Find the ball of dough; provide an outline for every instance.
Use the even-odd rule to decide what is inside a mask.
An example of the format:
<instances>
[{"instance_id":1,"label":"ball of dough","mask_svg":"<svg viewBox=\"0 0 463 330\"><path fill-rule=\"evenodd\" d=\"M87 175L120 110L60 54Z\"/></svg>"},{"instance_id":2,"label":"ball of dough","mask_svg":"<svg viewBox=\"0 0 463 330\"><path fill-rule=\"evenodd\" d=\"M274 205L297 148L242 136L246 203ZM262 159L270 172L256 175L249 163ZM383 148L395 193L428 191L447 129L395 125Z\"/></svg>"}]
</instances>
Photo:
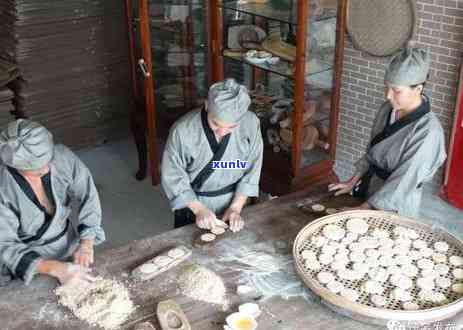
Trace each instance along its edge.
<instances>
[{"instance_id":1,"label":"ball of dough","mask_svg":"<svg viewBox=\"0 0 463 330\"><path fill-rule=\"evenodd\" d=\"M364 254L360 252L352 252L351 254L350 252L349 259L353 262L363 262L366 258L365 254Z\"/></svg>"},{"instance_id":2,"label":"ball of dough","mask_svg":"<svg viewBox=\"0 0 463 330\"><path fill-rule=\"evenodd\" d=\"M341 270L346 268L347 263L348 265L348 260L347 262L340 260L334 260L330 265L331 269L335 271Z\"/></svg>"},{"instance_id":3,"label":"ball of dough","mask_svg":"<svg viewBox=\"0 0 463 330\"><path fill-rule=\"evenodd\" d=\"M439 276L439 274L437 272L434 268L430 269L422 269L421 272L422 277L435 278Z\"/></svg>"},{"instance_id":4,"label":"ball of dough","mask_svg":"<svg viewBox=\"0 0 463 330\"><path fill-rule=\"evenodd\" d=\"M463 294L463 283L457 283L452 285L452 291L456 293Z\"/></svg>"},{"instance_id":5,"label":"ball of dough","mask_svg":"<svg viewBox=\"0 0 463 330\"><path fill-rule=\"evenodd\" d=\"M388 271L384 268L375 268L369 270L368 275L371 280L378 282L383 283L387 281L389 277L389 275Z\"/></svg>"},{"instance_id":6,"label":"ball of dough","mask_svg":"<svg viewBox=\"0 0 463 330\"><path fill-rule=\"evenodd\" d=\"M362 284L362 290L369 294L382 294L384 290L384 287L378 282L370 280L368 280Z\"/></svg>"},{"instance_id":7,"label":"ball of dough","mask_svg":"<svg viewBox=\"0 0 463 330\"><path fill-rule=\"evenodd\" d=\"M378 242L381 247L390 248L392 248L394 245L394 240L393 240L389 238L380 238Z\"/></svg>"},{"instance_id":8,"label":"ball of dough","mask_svg":"<svg viewBox=\"0 0 463 330\"><path fill-rule=\"evenodd\" d=\"M405 290L413 287L413 281L408 277L404 275L400 274L396 275L392 275L390 279L391 284L395 285L397 287Z\"/></svg>"},{"instance_id":9,"label":"ball of dough","mask_svg":"<svg viewBox=\"0 0 463 330\"><path fill-rule=\"evenodd\" d=\"M439 252L444 253L448 251L449 247L449 246L446 242L442 241L441 241L434 243L434 249Z\"/></svg>"},{"instance_id":10,"label":"ball of dough","mask_svg":"<svg viewBox=\"0 0 463 330\"><path fill-rule=\"evenodd\" d=\"M374 249L368 249L365 251L365 255L368 257L379 258L381 255L382 254L378 251L380 250Z\"/></svg>"},{"instance_id":11,"label":"ball of dough","mask_svg":"<svg viewBox=\"0 0 463 330\"><path fill-rule=\"evenodd\" d=\"M412 244L412 240L411 240L408 238L400 237L395 240L395 245L398 246L405 246L410 247Z\"/></svg>"},{"instance_id":12,"label":"ball of dough","mask_svg":"<svg viewBox=\"0 0 463 330\"><path fill-rule=\"evenodd\" d=\"M341 283L335 280L330 282L326 285L326 286L328 290L336 294L341 292L344 288L344 285Z\"/></svg>"},{"instance_id":13,"label":"ball of dough","mask_svg":"<svg viewBox=\"0 0 463 330\"><path fill-rule=\"evenodd\" d=\"M403 274L409 277L414 277L418 275L419 271L419 270L416 266L411 263L409 264L403 265L401 266L401 270Z\"/></svg>"},{"instance_id":14,"label":"ball of dough","mask_svg":"<svg viewBox=\"0 0 463 330\"><path fill-rule=\"evenodd\" d=\"M450 270L449 266L448 266L444 264L436 264L434 268L435 271L440 275L447 275Z\"/></svg>"},{"instance_id":15,"label":"ball of dough","mask_svg":"<svg viewBox=\"0 0 463 330\"><path fill-rule=\"evenodd\" d=\"M414 230L413 229L409 229L407 232L407 235L409 239L414 240L418 239L419 238L419 234Z\"/></svg>"},{"instance_id":16,"label":"ball of dough","mask_svg":"<svg viewBox=\"0 0 463 330\"><path fill-rule=\"evenodd\" d=\"M311 242L315 247L319 248L323 246L327 243L327 238L326 238L322 236L314 236L313 238L312 236Z\"/></svg>"},{"instance_id":17,"label":"ball of dough","mask_svg":"<svg viewBox=\"0 0 463 330\"><path fill-rule=\"evenodd\" d=\"M406 310L414 311L419 310L419 305L416 303L409 301L407 301L402 304L403 309Z\"/></svg>"},{"instance_id":18,"label":"ball of dough","mask_svg":"<svg viewBox=\"0 0 463 330\"><path fill-rule=\"evenodd\" d=\"M380 265L384 267L388 267L394 265L395 265L395 259L392 257L381 256L379 260Z\"/></svg>"},{"instance_id":19,"label":"ball of dough","mask_svg":"<svg viewBox=\"0 0 463 330\"><path fill-rule=\"evenodd\" d=\"M437 263L446 263L447 261L447 256L445 254L441 253L434 253L432 256L433 261Z\"/></svg>"},{"instance_id":20,"label":"ball of dough","mask_svg":"<svg viewBox=\"0 0 463 330\"><path fill-rule=\"evenodd\" d=\"M327 284L335 280L335 276L331 273L322 271L323 272L318 273L317 276L318 281L322 284Z\"/></svg>"},{"instance_id":21,"label":"ball of dough","mask_svg":"<svg viewBox=\"0 0 463 330\"><path fill-rule=\"evenodd\" d=\"M408 254L409 257L414 261L418 260L422 258L422 256L419 250L411 250Z\"/></svg>"},{"instance_id":22,"label":"ball of dough","mask_svg":"<svg viewBox=\"0 0 463 330\"><path fill-rule=\"evenodd\" d=\"M308 259L313 260L317 260L317 258L316 253L310 250L306 249L301 252L301 257L306 260Z\"/></svg>"},{"instance_id":23,"label":"ball of dough","mask_svg":"<svg viewBox=\"0 0 463 330\"><path fill-rule=\"evenodd\" d=\"M308 260L310 259L304 261L306 262L304 263L306 268L313 271L316 271L321 269L321 264L316 260Z\"/></svg>"},{"instance_id":24,"label":"ball of dough","mask_svg":"<svg viewBox=\"0 0 463 330\"><path fill-rule=\"evenodd\" d=\"M393 229L393 233L395 237L401 237L408 238L408 228L403 227L399 226L397 226Z\"/></svg>"},{"instance_id":25,"label":"ball of dough","mask_svg":"<svg viewBox=\"0 0 463 330\"><path fill-rule=\"evenodd\" d=\"M141 273L146 274L151 274L159 270L159 267L156 265L150 262L151 263L146 263L140 266L139 269Z\"/></svg>"},{"instance_id":26,"label":"ball of dough","mask_svg":"<svg viewBox=\"0 0 463 330\"><path fill-rule=\"evenodd\" d=\"M388 303L386 298L380 295L371 295L370 298L371 303L378 307L383 307Z\"/></svg>"},{"instance_id":27,"label":"ball of dough","mask_svg":"<svg viewBox=\"0 0 463 330\"><path fill-rule=\"evenodd\" d=\"M380 254L380 258L382 256L389 257L393 257L394 255L394 250L392 248L386 247L380 247L378 250Z\"/></svg>"},{"instance_id":28,"label":"ball of dough","mask_svg":"<svg viewBox=\"0 0 463 330\"><path fill-rule=\"evenodd\" d=\"M313 204L311 207L312 211L317 212L321 212L325 211L325 206L321 204Z\"/></svg>"},{"instance_id":29,"label":"ball of dough","mask_svg":"<svg viewBox=\"0 0 463 330\"><path fill-rule=\"evenodd\" d=\"M402 302L411 301L413 298L410 292L400 288L396 288L391 291L391 296L389 297L393 300L401 301Z\"/></svg>"},{"instance_id":30,"label":"ball of dough","mask_svg":"<svg viewBox=\"0 0 463 330\"><path fill-rule=\"evenodd\" d=\"M325 210L326 214L330 215L335 214L339 212L339 210L335 208L328 208Z\"/></svg>"},{"instance_id":31,"label":"ball of dough","mask_svg":"<svg viewBox=\"0 0 463 330\"><path fill-rule=\"evenodd\" d=\"M412 264L412 260L409 256L405 255L400 255L394 258L396 264L399 265L410 265Z\"/></svg>"},{"instance_id":32,"label":"ball of dough","mask_svg":"<svg viewBox=\"0 0 463 330\"><path fill-rule=\"evenodd\" d=\"M429 247L428 246L426 242L426 241L418 239L413 242L413 247L417 249L421 249Z\"/></svg>"},{"instance_id":33,"label":"ball of dough","mask_svg":"<svg viewBox=\"0 0 463 330\"><path fill-rule=\"evenodd\" d=\"M171 263L173 261L172 258L171 258L167 256L158 256L153 259L153 263L159 268L164 267Z\"/></svg>"},{"instance_id":34,"label":"ball of dough","mask_svg":"<svg viewBox=\"0 0 463 330\"><path fill-rule=\"evenodd\" d=\"M428 259L421 259L417 261L417 266L421 269L433 269L434 267L434 262L432 260Z\"/></svg>"},{"instance_id":35,"label":"ball of dough","mask_svg":"<svg viewBox=\"0 0 463 330\"><path fill-rule=\"evenodd\" d=\"M440 276L435 279L435 283L437 287L443 288L445 289L450 287L451 285L452 284L450 279Z\"/></svg>"},{"instance_id":36,"label":"ball of dough","mask_svg":"<svg viewBox=\"0 0 463 330\"><path fill-rule=\"evenodd\" d=\"M344 288L340 293L342 297L343 297L350 301L355 302L359 299L359 295L356 291L352 289Z\"/></svg>"},{"instance_id":37,"label":"ball of dough","mask_svg":"<svg viewBox=\"0 0 463 330\"><path fill-rule=\"evenodd\" d=\"M459 268L455 268L457 269L454 269L452 273L454 277L454 278L458 280L463 279L463 269Z\"/></svg>"},{"instance_id":38,"label":"ball of dough","mask_svg":"<svg viewBox=\"0 0 463 330\"><path fill-rule=\"evenodd\" d=\"M326 225L323 229L323 235L327 238L336 241L341 240L345 235L345 230L340 227L340 226L333 224L328 224L330 225Z\"/></svg>"},{"instance_id":39,"label":"ball of dough","mask_svg":"<svg viewBox=\"0 0 463 330\"><path fill-rule=\"evenodd\" d=\"M368 224L364 219L360 218L351 218L351 219L347 221L346 225L347 231L362 235L368 232L369 226Z\"/></svg>"},{"instance_id":40,"label":"ball of dough","mask_svg":"<svg viewBox=\"0 0 463 330\"><path fill-rule=\"evenodd\" d=\"M430 248L426 248L428 247L420 249L420 253L423 259L424 258L428 258L432 257L433 253L434 255L434 250Z\"/></svg>"},{"instance_id":41,"label":"ball of dough","mask_svg":"<svg viewBox=\"0 0 463 330\"><path fill-rule=\"evenodd\" d=\"M376 228L376 229L373 230L372 235L374 237L380 239L389 238L390 236L388 231Z\"/></svg>"},{"instance_id":42,"label":"ball of dough","mask_svg":"<svg viewBox=\"0 0 463 330\"><path fill-rule=\"evenodd\" d=\"M457 267L463 265L463 259L462 257L453 255L449 259L450 264Z\"/></svg>"},{"instance_id":43,"label":"ball of dough","mask_svg":"<svg viewBox=\"0 0 463 330\"><path fill-rule=\"evenodd\" d=\"M416 286L423 290L428 291L432 290L436 287L435 286L434 278L426 277L421 277L416 280Z\"/></svg>"},{"instance_id":44,"label":"ball of dough","mask_svg":"<svg viewBox=\"0 0 463 330\"><path fill-rule=\"evenodd\" d=\"M322 253L325 254L330 255L332 256L336 254L336 248L330 245L324 245L321 250Z\"/></svg>"},{"instance_id":45,"label":"ball of dough","mask_svg":"<svg viewBox=\"0 0 463 330\"><path fill-rule=\"evenodd\" d=\"M319 257L319 262L324 265L328 265L333 262L334 259L332 255L325 254L321 254Z\"/></svg>"}]
</instances>

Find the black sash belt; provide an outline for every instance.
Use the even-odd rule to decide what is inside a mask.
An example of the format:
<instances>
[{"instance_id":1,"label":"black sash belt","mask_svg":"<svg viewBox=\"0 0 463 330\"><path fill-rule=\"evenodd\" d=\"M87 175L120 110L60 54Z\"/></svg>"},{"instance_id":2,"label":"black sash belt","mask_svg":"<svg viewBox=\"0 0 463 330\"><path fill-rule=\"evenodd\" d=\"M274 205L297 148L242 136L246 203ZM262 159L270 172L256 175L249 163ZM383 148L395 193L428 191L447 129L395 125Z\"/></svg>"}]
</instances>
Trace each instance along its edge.
<instances>
[{"instance_id":1,"label":"black sash belt","mask_svg":"<svg viewBox=\"0 0 463 330\"><path fill-rule=\"evenodd\" d=\"M217 190L211 191L202 191L200 190L203 185L214 172L213 163L221 160L228 146L231 134L227 134L218 144L214 134L207 121L207 112L203 109L201 113L201 118L203 129L209 144L213 153L213 157L208 163L200 172L192 182L191 185L193 189L198 196L202 196L213 197L222 195L227 194L234 191L238 182L233 183L222 188Z\"/></svg>"},{"instance_id":2,"label":"black sash belt","mask_svg":"<svg viewBox=\"0 0 463 330\"><path fill-rule=\"evenodd\" d=\"M370 144L369 149L373 148L377 144L392 136L401 129L415 122L425 115L430 112L429 100L425 98L420 106L416 110L390 125L390 121L392 113L392 107L390 110L386 125L384 129L372 139ZM353 196L356 197L365 199L367 196L371 178L375 175L384 180L387 180L392 173L372 163L369 163L368 171L364 174L357 185L353 188Z\"/></svg>"},{"instance_id":3,"label":"black sash belt","mask_svg":"<svg viewBox=\"0 0 463 330\"><path fill-rule=\"evenodd\" d=\"M70 219L66 219L66 225L62 232L61 232L57 235L56 236L46 240L40 245L47 245L55 242L62 238L67 232L69 228L70 223ZM39 240L43 235L43 233L39 233L39 234L24 240L21 241L26 244L32 242Z\"/></svg>"}]
</instances>

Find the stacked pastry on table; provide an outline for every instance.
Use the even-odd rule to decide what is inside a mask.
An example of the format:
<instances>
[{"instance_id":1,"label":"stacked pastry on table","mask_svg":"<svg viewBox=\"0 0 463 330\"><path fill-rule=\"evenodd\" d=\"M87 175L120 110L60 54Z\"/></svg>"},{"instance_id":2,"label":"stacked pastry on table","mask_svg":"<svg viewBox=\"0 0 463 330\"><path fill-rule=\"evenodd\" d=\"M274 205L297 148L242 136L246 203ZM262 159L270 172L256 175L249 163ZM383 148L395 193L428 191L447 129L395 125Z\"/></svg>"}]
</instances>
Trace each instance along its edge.
<instances>
[{"instance_id":1,"label":"stacked pastry on table","mask_svg":"<svg viewBox=\"0 0 463 330\"><path fill-rule=\"evenodd\" d=\"M323 226L317 234L310 236L299 253L305 268L316 281L330 291L351 301L374 307L398 310L422 310L447 304L463 297L463 258L457 248L442 240L435 239L428 233L400 226L386 227L378 227L361 218L350 218L343 221Z\"/></svg>"}]
</instances>

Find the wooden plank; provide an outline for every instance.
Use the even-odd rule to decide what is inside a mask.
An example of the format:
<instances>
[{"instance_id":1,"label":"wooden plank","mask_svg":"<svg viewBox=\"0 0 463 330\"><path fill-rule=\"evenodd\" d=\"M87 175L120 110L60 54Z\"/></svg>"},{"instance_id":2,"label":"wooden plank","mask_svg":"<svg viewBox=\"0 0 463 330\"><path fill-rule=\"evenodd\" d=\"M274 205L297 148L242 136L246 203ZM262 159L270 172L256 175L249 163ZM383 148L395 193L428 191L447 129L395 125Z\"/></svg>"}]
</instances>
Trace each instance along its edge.
<instances>
[{"instance_id":1,"label":"wooden plank","mask_svg":"<svg viewBox=\"0 0 463 330\"><path fill-rule=\"evenodd\" d=\"M174 299L181 307L190 321L192 329L209 330L223 329L223 323L227 315L237 309L238 297L232 293L236 291L238 273L233 267L227 268L219 267L220 259L227 251L227 244L254 246L258 244L273 244L277 241L292 243L298 233L306 224L315 219L314 215L306 214L295 207L299 202L308 198L313 201L327 198L329 194L324 187L312 192L300 192L247 208L243 214L247 224L244 230L223 240L212 248L193 248L193 239L201 230L193 226L189 226L170 231L157 236L135 241L120 248L103 251L96 254L96 272L102 276L111 277L126 283L134 303L139 307L128 322L124 325L123 329L132 329L135 324L144 321L150 321L159 328L155 315L157 303L167 299ZM56 329L91 329L88 325L76 319L64 308L58 305L52 291L56 284L53 279L42 277L34 280L30 287L25 287L22 282L16 281L0 289L0 318L4 330L23 329L51 330ZM170 247L181 244L193 249L192 257L183 265L197 263L217 272L223 279L231 298L232 308L227 312L222 311L219 307L193 300L181 295L175 284L182 264L149 281L133 282L128 275L133 268ZM259 303L263 313L259 318L259 329L286 330L319 329L331 330L338 329L367 330L384 328L358 322L334 312L322 304L315 298L308 301L296 297L287 301L278 296ZM463 315L459 315L451 321L463 324Z\"/></svg>"}]
</instances>

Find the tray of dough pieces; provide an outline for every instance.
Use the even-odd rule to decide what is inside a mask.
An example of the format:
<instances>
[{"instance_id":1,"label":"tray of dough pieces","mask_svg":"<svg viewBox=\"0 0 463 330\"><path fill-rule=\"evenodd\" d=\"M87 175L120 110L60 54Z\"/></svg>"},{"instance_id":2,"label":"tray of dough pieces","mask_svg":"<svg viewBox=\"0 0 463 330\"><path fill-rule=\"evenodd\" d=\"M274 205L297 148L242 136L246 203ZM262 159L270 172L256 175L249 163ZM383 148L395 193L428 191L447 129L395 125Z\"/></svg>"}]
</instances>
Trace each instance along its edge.
<instances>
[{"instance_id":1,"label":"tray of dough pieces","mask_svg":"<svg viewBox=\"0 0 463 330\"><path fill-rule=\"evenodd\" d=\"M339 313L364 322L384 325L389 321L407 321L412 320L424 323L434 322L450 318L463 310L463 243L446 231L389 212L366 210L355 210L330 215L320 218L306 226L298 233L293 246L293 253L296 271L305 284L329 307Z\"/></svg>"}]
</instances>

